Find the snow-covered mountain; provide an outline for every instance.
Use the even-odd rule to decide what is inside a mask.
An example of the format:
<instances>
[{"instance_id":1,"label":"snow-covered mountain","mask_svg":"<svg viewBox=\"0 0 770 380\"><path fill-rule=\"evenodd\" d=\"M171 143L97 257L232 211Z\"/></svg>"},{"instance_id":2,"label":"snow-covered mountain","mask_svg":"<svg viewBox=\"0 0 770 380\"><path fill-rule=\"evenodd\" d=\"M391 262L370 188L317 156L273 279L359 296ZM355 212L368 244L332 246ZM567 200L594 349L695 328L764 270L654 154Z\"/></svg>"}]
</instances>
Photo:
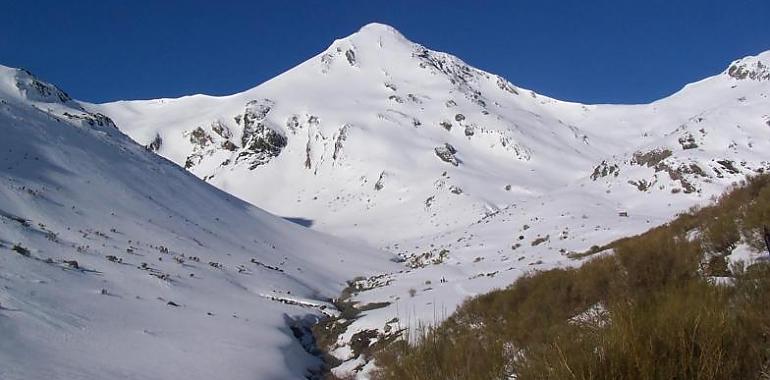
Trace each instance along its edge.
<instances>
[{"instance_id":1,"label":"snow-covered mountain","mask_svg":"<svg viewBox=\"0 0 770 380\"><path fill-rule=\"evenodd\" d=\"M118 102L87 107L111 116L129 136L215 186L278 215L295 218L317 230L365 242L403 256L407 269L358 284L367 291L355 293L352 299L363 303L390 302L388 306L366 312L339 338L338 358L354 359L346 344L353 334L370 328L383 333L394 319L411 326L445 317L466 297L506 285L526 271L576 263L571 255L670 220L677 212L708 201L744 176L770 170L770 51L730 63L723 72L688 86L666 98L644 105L589 105L559 101L518 87L501 77L470 66L455 56L430 50L408 40L392 27L372 23L351 36L333 42L325 51L270 81L241 93L223 97L197 95L174 99ZM344 366L350 370L364 363L356 358Z\"/></svg>"},{"instance_id":2,"label":"snow-covered mountain","mask_svg":"<svg viewBox=\"0 0 770 380\"><path fill-rule=\"evenodd\" d=\"M55 86L32 76L29 72L0 66L0 293L0 379L212 379L271 379L302 378L321 363L295 337L311 319L336 312L326 300L336 297L351 277L375 273L395 267L386 253L343 242L269 214L211 186L132 141L105 115L89 111Z\"/></svg>"},{"instance_id":3,"label":"snow-covered mountain","mask_svg":"<svg viewBox=\"0 0 770 380\"><path fill-rule=\"evenodd\" d=\"M673 96L645 106L586 105L559 101L519 88L497 75L472 68L456 57L412 43L393 28L372 23L351 36L336 41L325 51L274 79L242 93L224 97L197 95L175 99L119 102L95 106L101 112L113 117L128 135L219 188L280 215L307 219L313 228L382 245L462 228L484 215L531 197L546 194L583 182L603 194L608 188L640 199L680 191L673 201L695 198L734 180L740 173L761 168L768 121L766 91L769 53L735 62L724 73L689 86ZM628 197L609 196L624 202Z\"/></svg>"},{"instance_id":4,"label":"snow-covered mountain","mask_svg":"<svg viewBox=\"0 0 770 380\"><path fill-rule=\"evenodd\" d=\"M11 338L0 342L0 361L18 364L0 368L0 377L19 377L34 369L33 377L90 377L174 378L178 377L271 378L300 377L315 362L290 335L292 319L335 312L324 300L338 295L345 281L355 278L349 300L368 307L353 321L344 321L332 353L344 362L335 372L364 374L373 366L351 349L350 341L372 342L402 328L443 320L464 298L507 285L527 271L579 264L575 254L668 221L679 211L704 203L747 175L770 169L770 51L733 62L723 72L690 85L664 99L646 105L587 105L560 101L517 87L504 78L472 67L452 55L429 50L383 24L370 24L286 73L245 92L223 97L196 95L180 98L93 104L79 102L25 72L4 68L0 74L0 122L3 132L0 173L5 185L0 193L0 244L10 255L0 255L0 333ZM248 205L235 197L312 228L303 228ZM402 264L393 264L385 253L365 247L373 246L401 256Z\"/></svg>"}]
</instances>

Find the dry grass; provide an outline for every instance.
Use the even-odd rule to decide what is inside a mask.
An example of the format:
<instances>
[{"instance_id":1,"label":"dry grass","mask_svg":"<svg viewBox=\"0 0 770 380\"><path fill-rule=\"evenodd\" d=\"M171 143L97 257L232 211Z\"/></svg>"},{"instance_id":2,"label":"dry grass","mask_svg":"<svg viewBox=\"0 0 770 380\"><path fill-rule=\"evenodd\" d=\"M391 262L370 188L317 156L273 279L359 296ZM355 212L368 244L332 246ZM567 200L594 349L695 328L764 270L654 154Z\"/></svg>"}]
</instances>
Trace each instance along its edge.
<instances>
[{"instance_id":1,"label":"dry grass","mask_svg":"<svg viewBox=\"0 0 770 380\"><path fill-rule=\"evenodd\" d=\"M770 222L770 176L758 176L726 193L711 206L684 214L671 223L638 236L619 240L609 245L617 254L588 261L578 269L555 269L522 277L508 288L468 300L445 322L424 332L412 345L400 341L379 352L375 358L381 369L375 376L380 379L504 379L514 374L521 379L767 379L770 358L770 265L759 264L746 268L739 265L729 269L714 257L722 257L741 241L763 250L762 227ZM733 286L712 285L706 277L715 269L733 276ZM701 232L693 239L693 230Z\"/></svg>"}]
</instances>

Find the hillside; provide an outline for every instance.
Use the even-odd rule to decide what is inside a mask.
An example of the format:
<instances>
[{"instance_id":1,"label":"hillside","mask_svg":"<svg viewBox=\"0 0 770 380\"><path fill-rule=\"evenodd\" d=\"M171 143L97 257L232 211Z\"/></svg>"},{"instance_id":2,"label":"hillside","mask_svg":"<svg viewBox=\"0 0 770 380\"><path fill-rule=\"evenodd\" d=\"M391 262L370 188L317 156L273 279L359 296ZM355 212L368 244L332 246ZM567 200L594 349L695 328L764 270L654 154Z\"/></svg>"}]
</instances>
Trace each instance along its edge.
<instances>
[{"instance_id":1,"label":"hillside","mask_svg":"<svg viewBox=\"0 0 770 380\"><path fill-rule=\"evenodd\" d=\"M586 252L589 260L578 269L557 269L529 273L506 288L468 300L442 324L424 329L409 337L413 344L396 343L377 352L377 379L684 379L765 379L769 361L767 339L770 322L767 313L770 291L770 235L766 236L770 214L770 175L761 175L743 183L707 207L695 208L664 225L637 236L617 240L603 247L604 253Z\"/></svg>"},{"instance_id":2,"label":"hillside","mask_svg":"<svg viewBox=\"0 0 770 380\"><path fill-rule=\"evenodd\" d=\"M466 298L506 286L527 272L579 264L574 255L662 224L694 205L703 205L747 176L770 170L770 51L726 63L724 71L687 86L664 99L641 105L581 104L560 101L519 87L500 76L472 67L459 58L414 43L389 26L371 23L276 78L241 93L220 97L194 95L181 98L114 102L84 107L110 116L128 136L216 187L267 210L323 232L399 254L405 266L354 282L347 295L350 303L379 306L360 313L354 321L343 321L344 331L332 344L334 357L347 362L337 372L368 371L367 362L349 347L356 336L383 334L399 324L414 326L443 320Z\"/></svg>"},{"instance_id":3,"label":"hillside","mask_svg":"<svg viewBox=\"0 0 770 380\"><path fill-rule=\"evenodd\" d=\"M670 97L645 105L587 105L563 102L518 87L503 78L472 67L456 57L412 43L393 28L371 23L352 35L333 42L330 47L304 63L253 89L226 97L196 95L175 99L116 102L92 107L112 117L129 136L223 190L279 215L302 218L317 229L383 246L462 229L484 215L533 199L579 188L585 195L602 198L616 207L633 209L646 198L664 196L676 205L693 203L695 197L719 193L728 183L766 167L767 129L768 53L736 61L718 75L690 85Z\"/></svg>"},{"instance_id":4,"label":"hillside","mask_svg":"<svg viewBox=\"0 0 770 380\"><path fill-rule=\"evenodd\" d=\"M0 248L0 379L181 379L270 379L301 378L321 367L320 359L306 352L296 335L325 314L337 314L328 301L339 293L349 278L395 269L389 254L339 240L302 227L250 205L211 186L130 140L107 115L89 111L58 88L22 70L0 67Z\"/></svg>"}]
</instances>

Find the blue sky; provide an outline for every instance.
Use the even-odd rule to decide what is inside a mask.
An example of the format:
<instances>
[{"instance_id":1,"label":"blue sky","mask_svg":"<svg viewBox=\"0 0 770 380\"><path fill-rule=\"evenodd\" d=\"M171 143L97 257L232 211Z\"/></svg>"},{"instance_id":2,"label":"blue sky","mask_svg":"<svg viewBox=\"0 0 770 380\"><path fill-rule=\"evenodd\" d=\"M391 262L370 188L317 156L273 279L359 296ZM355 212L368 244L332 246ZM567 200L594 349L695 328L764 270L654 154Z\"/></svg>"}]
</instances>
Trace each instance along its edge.
<instances>
[{"instance_id":1,"label":"blue sky","mask_svg":"<svg viewBox=\"0 0 770 380\"><path fill-rule=\"evenodd\" d=\"M584 1L398 1L129 1L115 0L93 1L18 1L0 0L0 64L28 69L68 91L75 98L91 101L172 97L196 93L224 95L248 89L292 67L325 49L334 39L349 35L368 22L379 22L394 26L410 39L435 50L450 52L479 68L502 75L516 84L559 99L587 102L637 103L650 101L673 93L685 84L719 72L734 59L770 49L770 0L698 1L694 0Z\"/></svg>"}]
</instances>

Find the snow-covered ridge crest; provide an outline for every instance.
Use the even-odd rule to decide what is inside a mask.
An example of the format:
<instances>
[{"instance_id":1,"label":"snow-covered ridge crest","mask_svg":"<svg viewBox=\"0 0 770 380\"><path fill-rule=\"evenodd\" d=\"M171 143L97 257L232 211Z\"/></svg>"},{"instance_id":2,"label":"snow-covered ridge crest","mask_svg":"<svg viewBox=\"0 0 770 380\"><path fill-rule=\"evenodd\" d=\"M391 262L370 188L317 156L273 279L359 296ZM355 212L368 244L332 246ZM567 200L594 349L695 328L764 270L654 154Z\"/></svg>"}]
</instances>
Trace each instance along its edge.
<instances>
[{"instance_id":1,"label":"snow-covered ridge crest","mask_svg":"<svg viewBox=\"0 0 770 380\"><path fill-rule=\"evenodd\" d=\"M733 78L741 80L747 79L761 81L770 80L770 51L766 51L756 56L750 56L734 61L725 72L728 75Z\"/></svg>"},{"instance_id":2,"label":"snow-covered ridge crest","mask_svg":"<svg viewBox=\"0 0 770 380\"><path fill-rule=\"evenodd\" d=\"M3 85L1 90L4 95L41 103L57 103L66 104L69 106L76 106L76 104L68 94L54 85L41 80L28 71L23 69L17 69L4 66L0 66L0 74L3 78Z\"/></svg>"}]
</instances>

